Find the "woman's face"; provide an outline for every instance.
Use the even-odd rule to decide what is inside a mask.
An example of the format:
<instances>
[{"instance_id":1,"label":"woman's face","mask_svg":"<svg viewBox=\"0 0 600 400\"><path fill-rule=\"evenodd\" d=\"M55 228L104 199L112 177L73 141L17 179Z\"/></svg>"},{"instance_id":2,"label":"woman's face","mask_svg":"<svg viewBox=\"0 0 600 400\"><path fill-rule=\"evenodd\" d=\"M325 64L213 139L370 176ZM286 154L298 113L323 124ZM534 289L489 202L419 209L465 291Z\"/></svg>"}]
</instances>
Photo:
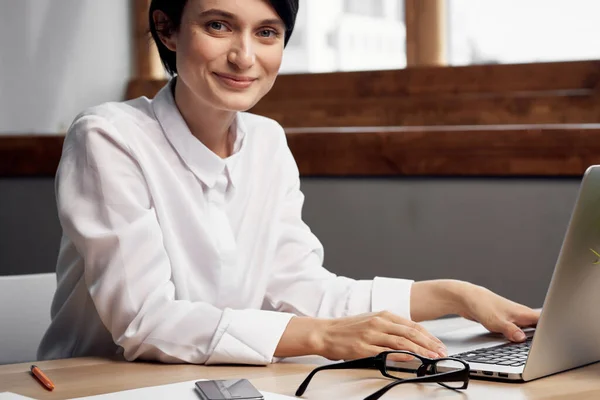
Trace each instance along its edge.
<instances>
[{"instance_id":1,"label":"woman's face","mask_svg":"<svg viewBox=\"0 0 600 400\"><path fill-rule=\"evenodd\" d=\"M221 110L236 111L244 111L255 105L272 87L281 65L285 34L285 25L267 0L188 0L183 12L180 29L164 41L167 46L176 53L178 76L178 85L183 84L191 96L210 106Z\"/></svg>"}]
</instances>

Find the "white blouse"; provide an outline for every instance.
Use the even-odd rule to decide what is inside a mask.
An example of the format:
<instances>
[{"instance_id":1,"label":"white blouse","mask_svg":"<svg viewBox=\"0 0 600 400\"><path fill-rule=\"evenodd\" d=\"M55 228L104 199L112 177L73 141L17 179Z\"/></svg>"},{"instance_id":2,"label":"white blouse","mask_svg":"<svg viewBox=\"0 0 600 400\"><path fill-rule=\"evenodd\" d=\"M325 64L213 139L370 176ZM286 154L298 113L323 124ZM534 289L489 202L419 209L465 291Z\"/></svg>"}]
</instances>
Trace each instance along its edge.
<instances>
[{"instance_id":1,"label":"white blouse","mask_svg":"<svg viewBox=\"0 0 600 400\"><path fill-rule=\"evenodd\" d=\"M121 103L106 103L78 115L66 137L56 179L57 206L63 232L57 266L58 287L52 306L52 321L38 349L39 360L80 356L123 354L127 360L147 359L165 362L266 364L274 361L274 351L292 315L333 318L386 309L409 319L411 280L376 278L372 281L359 281L334 275L323 268L323 247L300 218L303 202L298 171L283 130L274 120L247 113L238 113L231 131L235 135L234 154L225 160L217 156L192 135L174 103L171 82L152 101L144 97Z\"/></svg>"}]
</instances>

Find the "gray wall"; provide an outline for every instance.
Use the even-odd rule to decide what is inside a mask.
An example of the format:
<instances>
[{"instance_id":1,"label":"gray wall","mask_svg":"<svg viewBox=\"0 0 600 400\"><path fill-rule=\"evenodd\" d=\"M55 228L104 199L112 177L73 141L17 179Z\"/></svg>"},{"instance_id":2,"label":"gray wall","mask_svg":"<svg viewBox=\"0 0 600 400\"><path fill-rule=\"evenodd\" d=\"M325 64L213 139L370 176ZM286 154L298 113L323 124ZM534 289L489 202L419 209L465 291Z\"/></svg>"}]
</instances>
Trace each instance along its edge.
<instances>
[{"instance_id":1,"label":"gray wall","mask_svg":"<svg viewBox=\"0 0 600 400\"><path fill-rule=\"evenodd\" d=\"M579 179L420 179L312 179L304 181L303 190L306 196L304 217L325 246L325 265L331 270L357 278L377 276L403 277L417 280L443 278L462 279L483 285L501 294L531 306L541 306L577 194Z\"/></svg>"},{"instance_id":2,"label":"gray wall","mask_svg":"<svg viewBox=\"0 0 600 400\"><path fill-rule=\"evenodd\" d=\"M58 220L54 195L53 179L14 179L0 178L0 276L5 275L28 274L54 271L61 233L61 229Z\"/></svg>"},{"instance_id":3,"label":"gray wall","mask_svg":"<svg viewBox=\"0 0 600 400\"><path fill-rule=\"evenodd\" d=\"M306 196L304 218L325 246L325 266L336 273L356 278L370 278L376 275L417 279L453 278L472 281L529 306L541 306L577 192L579 179L329 179L303 179L303 190ZM60 238L60 228L56 215L52 179L0 179L0 275L53 271Z\"/></svg>"}]
</instances>

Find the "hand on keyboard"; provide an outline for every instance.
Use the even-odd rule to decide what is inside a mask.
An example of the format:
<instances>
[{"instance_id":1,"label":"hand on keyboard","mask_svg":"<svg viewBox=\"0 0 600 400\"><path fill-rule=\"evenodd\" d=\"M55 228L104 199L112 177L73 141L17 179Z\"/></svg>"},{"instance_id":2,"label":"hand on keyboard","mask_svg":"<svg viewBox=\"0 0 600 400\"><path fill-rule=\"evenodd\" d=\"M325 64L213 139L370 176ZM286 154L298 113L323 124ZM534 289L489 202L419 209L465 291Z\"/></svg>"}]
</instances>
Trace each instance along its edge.
<instances>
[{"instance_id":1,"label":"hand on keyboard","mask_svg":"<svg viewBox=\"0 0 600 400\"><path fill-rule=\"evenodd\" d=\"M536 325L539 319L540 312L502 297L483 287L469 284L464 289L461 298L463 302L461 309L460 315L468 319L479 322L485 327L492 332L502 333L507 339L516 342L523 342L527 338L521 328Z\"/></svg>"}]
</instances>

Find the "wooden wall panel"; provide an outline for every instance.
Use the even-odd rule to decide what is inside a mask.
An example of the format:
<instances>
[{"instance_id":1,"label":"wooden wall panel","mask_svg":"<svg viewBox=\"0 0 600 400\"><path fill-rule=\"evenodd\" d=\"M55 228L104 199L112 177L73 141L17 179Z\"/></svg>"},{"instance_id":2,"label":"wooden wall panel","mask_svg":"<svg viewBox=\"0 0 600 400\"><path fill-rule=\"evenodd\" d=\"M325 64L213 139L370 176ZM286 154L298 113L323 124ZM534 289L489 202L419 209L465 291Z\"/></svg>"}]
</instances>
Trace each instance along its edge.
<instances>
[{"instance_id":1,"label":"wooden wall panel","mask_svg":"<svg viewBox=\"0 0 600 400\"><path fill-rule=\"evenodd\" d=\"M590 164L600 164L600 125L585 126L545 126L495 127L440 127L434 130L430 127L402 128L342 129L308 129L288 130L288 141L303 176L580 176ZM332 135L336 135L336 140L331 140Z\"/></svg>"},{"instance_id":2,"label":"wooden wall panel","mask_svg":"<svg viewBox=\"0 0 600 400\"><path fill-rule=\"evenodd\" d=\"M287 129L288 142L297 162L302 176L580 176L590 164L600 164L600 124L587 125L552 125L465 127L458 126L424 127L317 128ZM64 136L20 136L0 138L0 177L53 177L59 162Z\"/></svg>"},{"instance_id":3,"label":"wooden wall panel","mask_svg":"<svg viewBox=\"0 0 600 400\"><path fill-rule=\"evenodd\" d=\"M0 137L0 177L32 177L36 176L47 177L54 176L62 151L63 135L20 135L18 136L4 136Z\"/></svg>"},{"instance_id":4,"label":"wooden wall panel","mask_svg":"<svg viewBox=\"0 0 600 400\"><path fill-rule=\"evenodd\" d=\"M596 89L600 81L600 60L589 60L587 61L557 62L526 64L510 64L480 65L457 67L423 67L398 70L356 72L284 75L279 76L273 88L264 100L301 99L314 99L326 97L339 98L351 98L424 94L499 94L518 92L540 91L549 92L583 89Z\"/></svg>"},{"instance_id":5,"label":"wooden wall panel","mask_svg":"<svg viewBox=\"0 0 600 400\"><path fill-rule=\"evenodd\" d=\"M481 97L441 95L437 96L410 96L398 98L383 97L354 99L350 98L281 101L276 105L269 103L260 103L251 111L274 119L285 127L340 127L363 126L424 126L447 125L528 124L573 123L593 123L600 122L600 103L596 96L572 93L567 95L551 96L540 94L532 94L521 96L489 96Z\"/></svg>"}]
</instances>

